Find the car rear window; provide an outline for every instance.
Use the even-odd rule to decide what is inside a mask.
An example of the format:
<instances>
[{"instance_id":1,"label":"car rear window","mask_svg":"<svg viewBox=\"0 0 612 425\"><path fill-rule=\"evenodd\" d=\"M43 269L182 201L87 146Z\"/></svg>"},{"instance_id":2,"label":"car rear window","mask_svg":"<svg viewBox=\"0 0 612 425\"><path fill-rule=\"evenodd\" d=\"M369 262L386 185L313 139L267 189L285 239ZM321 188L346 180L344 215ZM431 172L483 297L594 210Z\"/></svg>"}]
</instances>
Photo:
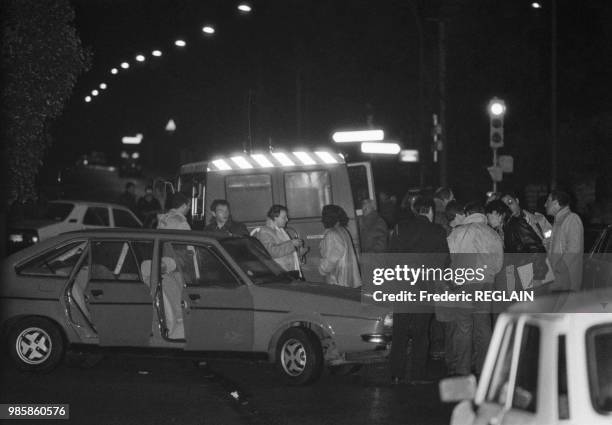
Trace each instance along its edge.
<instances>
[{"instance_id":1,"label":"car rear window","mask_svg":"<svg viewBox=\"0 0 612 425\"><path fill-rule=\"evenodd\" d=\"M64 221L72 211L74 208L74 204L70 203L60 203L52 202L54 203L49 203L43 214L43 218L51 220L58 222Z\"/></svg>"},{"instance_id":2,"label":"car rear window","mask_svg":"<svg viewBox=\"0 0 612 425\"><path fill-rule=\"evenodd\" d=\"M17 271L19 274L57 277L68 277L83 253L87 244L84 240L62 245L35 257L22 265L18 266Z\"/></svg>"},{"instance_id":3,"label":"car rear window","mask_svg":"<svg viewBox=\"0 0 612 425\"><path fill-rule=\"evenodd\" d=\"M608 413L612 412L612 324L606 324L591 328L587 331L586 338L587 347L589 376L591 398L594 408L598 411L604 413Z\"/></svg>"}]
</instances>

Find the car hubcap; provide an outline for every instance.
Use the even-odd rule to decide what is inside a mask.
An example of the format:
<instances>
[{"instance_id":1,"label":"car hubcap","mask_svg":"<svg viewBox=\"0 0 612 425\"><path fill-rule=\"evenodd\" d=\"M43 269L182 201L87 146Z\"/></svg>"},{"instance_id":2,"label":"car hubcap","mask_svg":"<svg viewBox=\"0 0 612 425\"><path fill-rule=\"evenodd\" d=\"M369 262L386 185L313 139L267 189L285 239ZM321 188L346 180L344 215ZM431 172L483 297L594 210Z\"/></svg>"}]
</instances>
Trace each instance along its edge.
<instances>
[{"instance_id":1,"label":"car hubcap","mask_svg":"<svg viewBox=\"0 0 612 425\"><path fill-rule=\"evenodd\" d=\"M52 345L51 339L47 332L39 328L34 327L23 330L16 339L16 351L20 359L27 364L35 365L40 364L47 360L51 353Z\"/></svg>"},{"instance_id":2,"label":"car hubcap","mask_svg":"<svg viewBox=\"0 0 612 425\"><path fill-rule=\"evenodd\" d=\"M307 359L306 351L304 345L299 340L293 339L289 339L284 344L281 351L281 361L284 371L291 376L299 376L304 370L306 365Z\"/></svg>"}]
</instances>

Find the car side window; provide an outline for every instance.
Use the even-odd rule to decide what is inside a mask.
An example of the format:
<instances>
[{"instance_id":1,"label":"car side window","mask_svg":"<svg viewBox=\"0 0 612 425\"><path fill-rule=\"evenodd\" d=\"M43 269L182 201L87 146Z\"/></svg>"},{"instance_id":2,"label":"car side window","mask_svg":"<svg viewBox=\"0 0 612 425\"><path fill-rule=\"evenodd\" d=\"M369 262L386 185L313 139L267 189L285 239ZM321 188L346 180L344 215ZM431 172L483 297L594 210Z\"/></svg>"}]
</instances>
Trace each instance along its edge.
<instances>
[{"instance_id":1,"label":"car side window","mask_svg":"<svg viewBox=\"0 0 612 425\"><path fill-rule=\"evenodd\" d=\"M517 409L535 413L537 406L538 376L539 372L540 335L540 331L538 327L534 325L526 324L523 331L520 348L515 386L512 399L512 407Z\"/></svg>"},{"instance_id":2,"label":"car side window","mask_svg":"<svg viewBox=\"0 0 612 425\"><path fill-rule=\"evenodd\" d=\"M163 257L169 257L173 259L177 268L180 272L187 287L193 286L210 287L222 287L233 288L239 286L239 282L229 269L211 249L207 247L190 245L177 243L165 243L163 249Z\"/></svg>"},{"instance_id":3,"label":"car side window","mask_svg":"<svg viewBox=\"0 0 612 425\"><path fill-rule=\"evenodd\" d=\"M126 241L92 241L91 271L90 275L91 280L100 280L123 281L135 282L142 281L139 272L139 268L129 243Z\"/></svg>"},{"instance_id":4,"label":"car side window","mask_svg":"<svg viewBox=\"0 0 612 425\"><path fill-rule=\"evenodd\" d=\"M127 211L113 208L113 212L115 227L138 228L143 227L136 220L132 215L132 214Z\"/></svg>"},{"instance_id":5,"label":"car side window","mask_svg":"<svg viewBox=\"0 0 612 425\"><path fill-rule=\"evenodd\" d=\"M87 241L78 241L57 247L50 251L44 253L30 260L23 265L18 267L17 271L19 274L36 275L59 277L68 277L82 255L87 245Z\"/></svg>"},{"instance_id":6,"label":"car side window","mask_svg":"<svg viewBox=\"0 0 612 425\"><path fill-rule=\"evenodd\" d=\"M104 226L108 227L110 224L109 217L108 208L104 207L88 207L83 220L83 225Z\"/></svg>"},{"instance_id":7,"label":"car side window","mask_svg":"<svg viewBox=\"0 0 612 425\"><path fill-rule=\"evenodd\" d=\"M514 343L516 322L509 322L505 329L497 356L487 394L486 401L504 405L509 394L507 393L510 379L510 372L512 360L512 355Z\"/></svg>"}]
</instances>

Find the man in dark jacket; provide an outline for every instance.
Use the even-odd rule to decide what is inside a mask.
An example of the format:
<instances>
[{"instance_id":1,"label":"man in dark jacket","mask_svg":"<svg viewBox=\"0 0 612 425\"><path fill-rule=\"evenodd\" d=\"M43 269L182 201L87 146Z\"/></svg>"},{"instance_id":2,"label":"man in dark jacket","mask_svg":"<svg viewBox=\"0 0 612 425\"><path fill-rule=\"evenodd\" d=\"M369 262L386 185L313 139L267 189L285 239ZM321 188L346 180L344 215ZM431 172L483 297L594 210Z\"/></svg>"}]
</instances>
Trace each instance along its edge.
<instances>
[{"instance_id":1,"label":"man in dark jacket","mask_svg":"<svg viewBox=\"0 0 612 425\"><path fill-rule=\"evenodd\" d=\"M388 241L388 228L386 223L376 210L376 205L374 201L370 199L366 199L362 201L362 208L363 214L359 221L359 229L360 235L361 251L365 253L369 252L374 253L384 252L386 250Z\"/></svg>"},{"instance_id":2,"label":"man in dark jacket","mask_svg":"<svg viewBox=\"0 0 612 425\"><path fill-rule=\"evenodd\" d=\"M233 220L231 216L230 207L229 203L225 200L217 199L211 203L211 210L213 217L209 224L203 229L206 231L222 232L236 236L248 236L249 233L246 227L243 223Z\"/></svg>"},{"instance_id":3,"label":"man in dark jacket","mask_svg":"<svg viewBox=\"0 0 612 425\"><path fill-rule=\"evenodd\" d=\"M389 247L390 251L420 254L432 254L431 263L425 266L429 267L443 267L448 260L449 250L446 238L446 232L443 227L433 222L435 211L435 205L433 199L420 196L415 200L413 207L416 216L398 223L391 237ZM433 315L431 311L426 313L394 313L393 340L390 362L393 383L398 383L405 377L406 353L409 339L412 338L410 382L416 384L426 382L427 374L427 361L429 348L428 332ZM433 285L433 282L427 282L426 285Z\"/></svg>"}]
</instances>

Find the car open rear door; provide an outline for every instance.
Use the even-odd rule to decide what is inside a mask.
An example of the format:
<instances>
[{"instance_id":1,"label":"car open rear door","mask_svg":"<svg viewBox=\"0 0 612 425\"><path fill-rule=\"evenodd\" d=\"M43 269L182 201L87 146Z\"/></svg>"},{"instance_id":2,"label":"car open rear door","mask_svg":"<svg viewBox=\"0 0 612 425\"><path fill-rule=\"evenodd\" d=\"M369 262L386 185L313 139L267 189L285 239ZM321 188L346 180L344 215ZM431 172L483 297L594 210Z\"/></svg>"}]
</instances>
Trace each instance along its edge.
<instances>
[{"instance_id":1,"label":"car open rear door","mask_svg":"<svg viewBox=\"0 0 612 425\"><path fill-rule=\"evenodd\" d=\"M110 241L99 241L92 241L91 248L91 267L89 279L85 290L86 302L91 315L92 322L99 336L100 345L107 346L144 346L148 345L152 327L153 308L150 290L143 280L133 251L129 242L116 240Z\"/></svg>"},{"instance_id":2,"label":"car open rear door","mask_svg":"<svg viewBox=\"0 0 612 425\"><path fill-rule=\"evenodd\" d=\"M251 351L253 344L254 314L252 297L248 287L240 282L218 252L208 246L166 242L163 246L163 257L173 256L179 267L183 280L182 298L181 303L185 337L185 349L200 351Z\"/></svg>"}]
</instances>

